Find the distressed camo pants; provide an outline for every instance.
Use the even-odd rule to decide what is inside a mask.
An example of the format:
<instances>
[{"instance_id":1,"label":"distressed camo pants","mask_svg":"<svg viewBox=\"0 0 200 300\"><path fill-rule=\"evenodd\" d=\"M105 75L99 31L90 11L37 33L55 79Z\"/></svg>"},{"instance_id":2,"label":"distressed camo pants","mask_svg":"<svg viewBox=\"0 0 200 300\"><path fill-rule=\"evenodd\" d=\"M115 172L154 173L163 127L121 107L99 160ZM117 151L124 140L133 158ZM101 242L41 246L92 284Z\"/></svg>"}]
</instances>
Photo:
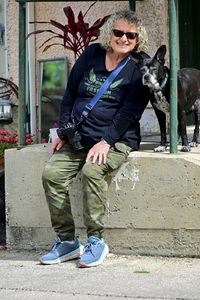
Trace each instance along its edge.
<instances>
[{"instance_id":1,"label":"distressed camo pants","mask_svg":"<svg viewBox=\"0 0 200 300\"><path fill-rule=\"evenodd\" d=\"M87 153L86 151L74 152L69 144L64 145L61 150L58 151L54 154L46 165L43 172L42 179L44 189L50 213L52 225L56 234L60 237L61 240L73 240L75 233L75 226L71 210L71 206L68 191L73 179L81 169L82 174L83 196L83 211L84 223L87 229L87 235L89 236L93 235L99 237L101 237L104 230L104 225L103 218L105 214L106 200L106 194L108 187L105 178L106 174L120 167L120 166L125 160L131 150L131 148L122 143L116 143L114 147L109 150L106 164L93 164L85 161Z\"/></svg>"}]
</instances>

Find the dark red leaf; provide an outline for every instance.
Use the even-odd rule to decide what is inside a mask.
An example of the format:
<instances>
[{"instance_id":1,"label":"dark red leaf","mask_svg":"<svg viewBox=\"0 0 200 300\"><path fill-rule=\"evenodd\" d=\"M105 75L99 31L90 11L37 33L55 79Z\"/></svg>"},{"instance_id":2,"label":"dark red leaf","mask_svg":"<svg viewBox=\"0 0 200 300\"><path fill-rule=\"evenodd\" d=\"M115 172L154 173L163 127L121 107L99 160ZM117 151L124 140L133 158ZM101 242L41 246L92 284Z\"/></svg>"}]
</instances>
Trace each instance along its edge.
<instances>
[{"instance_id":1,"label":"dark red leaf","mask_svg":"<svg viewBox=\"0 0 200 300\"><path fill-rule=\"evenodd\" d=\"M78 15L78 22L79 26L80 24L84 24L84 18L81 10Z\"/></svg>"},{"instance_id":2,"label":"dark red leaf","mask_svg":"<svg viewBox=\"0 0 200 300\"><path fill-rule=\"evenodd\" d=\"M51 22L47 21L49 22L43 21L32 21L30 22L29 23L29 24L33 24L37 23L40 24L38 23L43 24L49 24Z\"/></svg>"},{"instance_id":3,"label":"dark red leaf","mask_svg":"<svg viewBox=\"0 0 200 300\"><path fill-rule=\"evenodd\" d=\"M53 20L50 20L50 24L62 30L63 31L65 31L65 26L58 22Z\"/></svg>"},{"instance_id":4,"label":"dark red leaf","mask_svg":"<svg viewBox=\"0 0 200 300\"><path fill-rule=\"evenodd\" d=\"M76 26L74 13L70 6L66 6L68 7L64 7L63 10L68 20L69 29L70 28L72 28Z\"/></svg>"},{"instance_id":5,"label":"dark red leaf","mask_svg":"<svg viewBox=\"0 0 200 300\"><path fill-rule=\"evenodd\" d=\"M59 43L52 43L54 44L47 45L43 50L43 52L45 52L51 47L56 45L60 45L63 46L63 44ZM70 48L66 46L65 48L68 48L66 49L72 50Z\"/></svg>"},{"instance_id":6,"label":"dark red leaf","mask_svg":"<svg viewBox=\"0 0 200 300\"><path fill-rule=\"evenodd\" d=\"M95 22L88 30L90 30L99 29L107 20L110 16L111 15L108 15L106 16L101 19L99 19L96 21Z\"/></svg>"},{"instance_id":7,"label":"dark red leaf","mask_svg":"<svg viewBox=\"0 0 200 300\"><path fill-rule=\"evenodd\" d=\"M49 38L42 43L39 47L40 48L41 48L47 43L51 40L52 40L56 38L62 38L63 40L63 36L61 35L56 35L58 36L54 36L50 38Z\"/></svg>"},{"instance_id":8,"label":"dark red leaf","mask_svg":"<svg viewBox=\"0 0 200 300\"><path fill-rule=\"evenodd\" d=\"M92 7L93 6L94 6L97 1L96 1L92 3L87 10L84 15L84 18L88 12Z\"/></svg>"},{"instance_id":9,"label":"dark red leaf","mask_svg":"<svg viewBox=\"0 0 200 300\"><path fill-rule=\"evenodd\" d=\"M51 30L38 30L34 31L30 33L26 36L26 40L28 38L33 34L39 34L45 32L49 32L54 34L58 34L57 33Z\"/></svg>"},{"instance_id":10,"label":"dark red leaf","mask_svg":"<svg viewBox=\"0 0 200 300\"><path fill-rule=\"evenodd\" d=\"M100 33L100 30L98 29L94 30L92 30L88 31L88 38L94 37L92 36L98 37Z\"/></svg>"}]
</instances>

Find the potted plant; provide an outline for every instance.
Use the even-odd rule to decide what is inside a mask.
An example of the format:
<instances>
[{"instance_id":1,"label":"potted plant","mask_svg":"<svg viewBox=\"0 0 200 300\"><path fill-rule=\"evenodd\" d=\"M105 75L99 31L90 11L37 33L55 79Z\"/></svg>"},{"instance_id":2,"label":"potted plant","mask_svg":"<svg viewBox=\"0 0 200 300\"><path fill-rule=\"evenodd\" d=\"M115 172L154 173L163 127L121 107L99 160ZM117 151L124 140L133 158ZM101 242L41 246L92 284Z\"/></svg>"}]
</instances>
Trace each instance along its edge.
<instances>
[{"instance_id":1,"label":"potted plant","mask_svg":"<svg viewBox=\"0 0 200 300\"><path fill-rule=\"evenodd\" d=\"M85 17L91 8L96 2L92 3L84 14L80 10L76 22L74 13L71 7L69 6L63 8L64 13L67 19L67 24L62 24L54 20L47 21L40 21L30 22L31 24L35 23L42 24L48 24L52 26L54 30L48 29L37 30L28 34L27 38L34 34L40 34L46 32L51 33L49 34L53 35L43 42L40 46L40 48L43 48L43 52L47 51L50 47L54 46L59 45L63 46L64 48L74 52L75 60L90 43L97 40L100 32L99 28L100 29L107 19L108 19L109 15L102 18L97 19L91 27L85 20ZM61 31L61 32L54 31L55 28ZM57 42L50 43L55 40Z\"/></svg>"}]
</instances>

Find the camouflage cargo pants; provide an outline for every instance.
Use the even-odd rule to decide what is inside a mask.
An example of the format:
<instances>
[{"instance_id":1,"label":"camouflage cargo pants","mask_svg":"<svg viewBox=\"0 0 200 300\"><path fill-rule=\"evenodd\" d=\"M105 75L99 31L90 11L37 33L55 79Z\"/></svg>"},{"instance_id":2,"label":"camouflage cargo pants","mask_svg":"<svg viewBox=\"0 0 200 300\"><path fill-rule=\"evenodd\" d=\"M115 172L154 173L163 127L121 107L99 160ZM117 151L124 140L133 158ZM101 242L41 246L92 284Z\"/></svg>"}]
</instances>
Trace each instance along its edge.
<instances>
[{"instance_id":1,"label":"camouflage cargo pants","mask_svg":"<svg viewBox=\"0 0 200 300\"><path fill-rule=\"evenodd\" d=\"M64 145L61 150L60 150L54 154L46 165L43 172L42 179L44 189L51 217L52 226L61 240L73 240L75 233L75 227L72 214L68 190L73 179L82 168L83 201L83 211L84 223L87 229L88 236L94 235L95 236L101 237L104 230L103 218L105 214L106 200L106 194L108 187L105 178L106 174L120 167L120 166L125 160L131 150L131 148L122 143L116 143L109 151L106 164L93 164L85 161L88 152L84 151L75 153L72 149L70 145Z\"/></svg>"}]
</instances>

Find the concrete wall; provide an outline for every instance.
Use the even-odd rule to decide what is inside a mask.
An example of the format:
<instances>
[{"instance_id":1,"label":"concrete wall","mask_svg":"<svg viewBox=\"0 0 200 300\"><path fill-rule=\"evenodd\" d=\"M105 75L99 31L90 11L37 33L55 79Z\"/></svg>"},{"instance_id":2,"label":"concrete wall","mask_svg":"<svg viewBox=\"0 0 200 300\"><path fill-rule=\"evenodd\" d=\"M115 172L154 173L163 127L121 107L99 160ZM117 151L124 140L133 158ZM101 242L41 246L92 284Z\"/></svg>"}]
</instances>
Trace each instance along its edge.
<instances>
[{"instance_id":1,"label":"concrete wall","mask_svg":"<svg viewBox=\"0 0 200 300\"><path fill-rule=\"evenodd\" d=\"M199 175L200 157L198 147L192 153L186 154L180 153L176 155L162 154L156 154L149 150L143 145L143 150L131 153L127 161L119 170L108 177L109 186L107 213L105 221L106 225L105 238L113 252L126 254L184 256L200 256L200 179ZM51 228L49 214L41 182L41 174L43 167L49 156L48 146L44 144L26 147L20 150L14 149L6 150L6 190L7 224L7 248L28 249L48 249L53 242L54 234ZM77 231L83 241L86 239L82 216L82 196L80 180L80 175L74 182L71 188L72 208L74 214Z\"/></svg>"}]
</instances>

